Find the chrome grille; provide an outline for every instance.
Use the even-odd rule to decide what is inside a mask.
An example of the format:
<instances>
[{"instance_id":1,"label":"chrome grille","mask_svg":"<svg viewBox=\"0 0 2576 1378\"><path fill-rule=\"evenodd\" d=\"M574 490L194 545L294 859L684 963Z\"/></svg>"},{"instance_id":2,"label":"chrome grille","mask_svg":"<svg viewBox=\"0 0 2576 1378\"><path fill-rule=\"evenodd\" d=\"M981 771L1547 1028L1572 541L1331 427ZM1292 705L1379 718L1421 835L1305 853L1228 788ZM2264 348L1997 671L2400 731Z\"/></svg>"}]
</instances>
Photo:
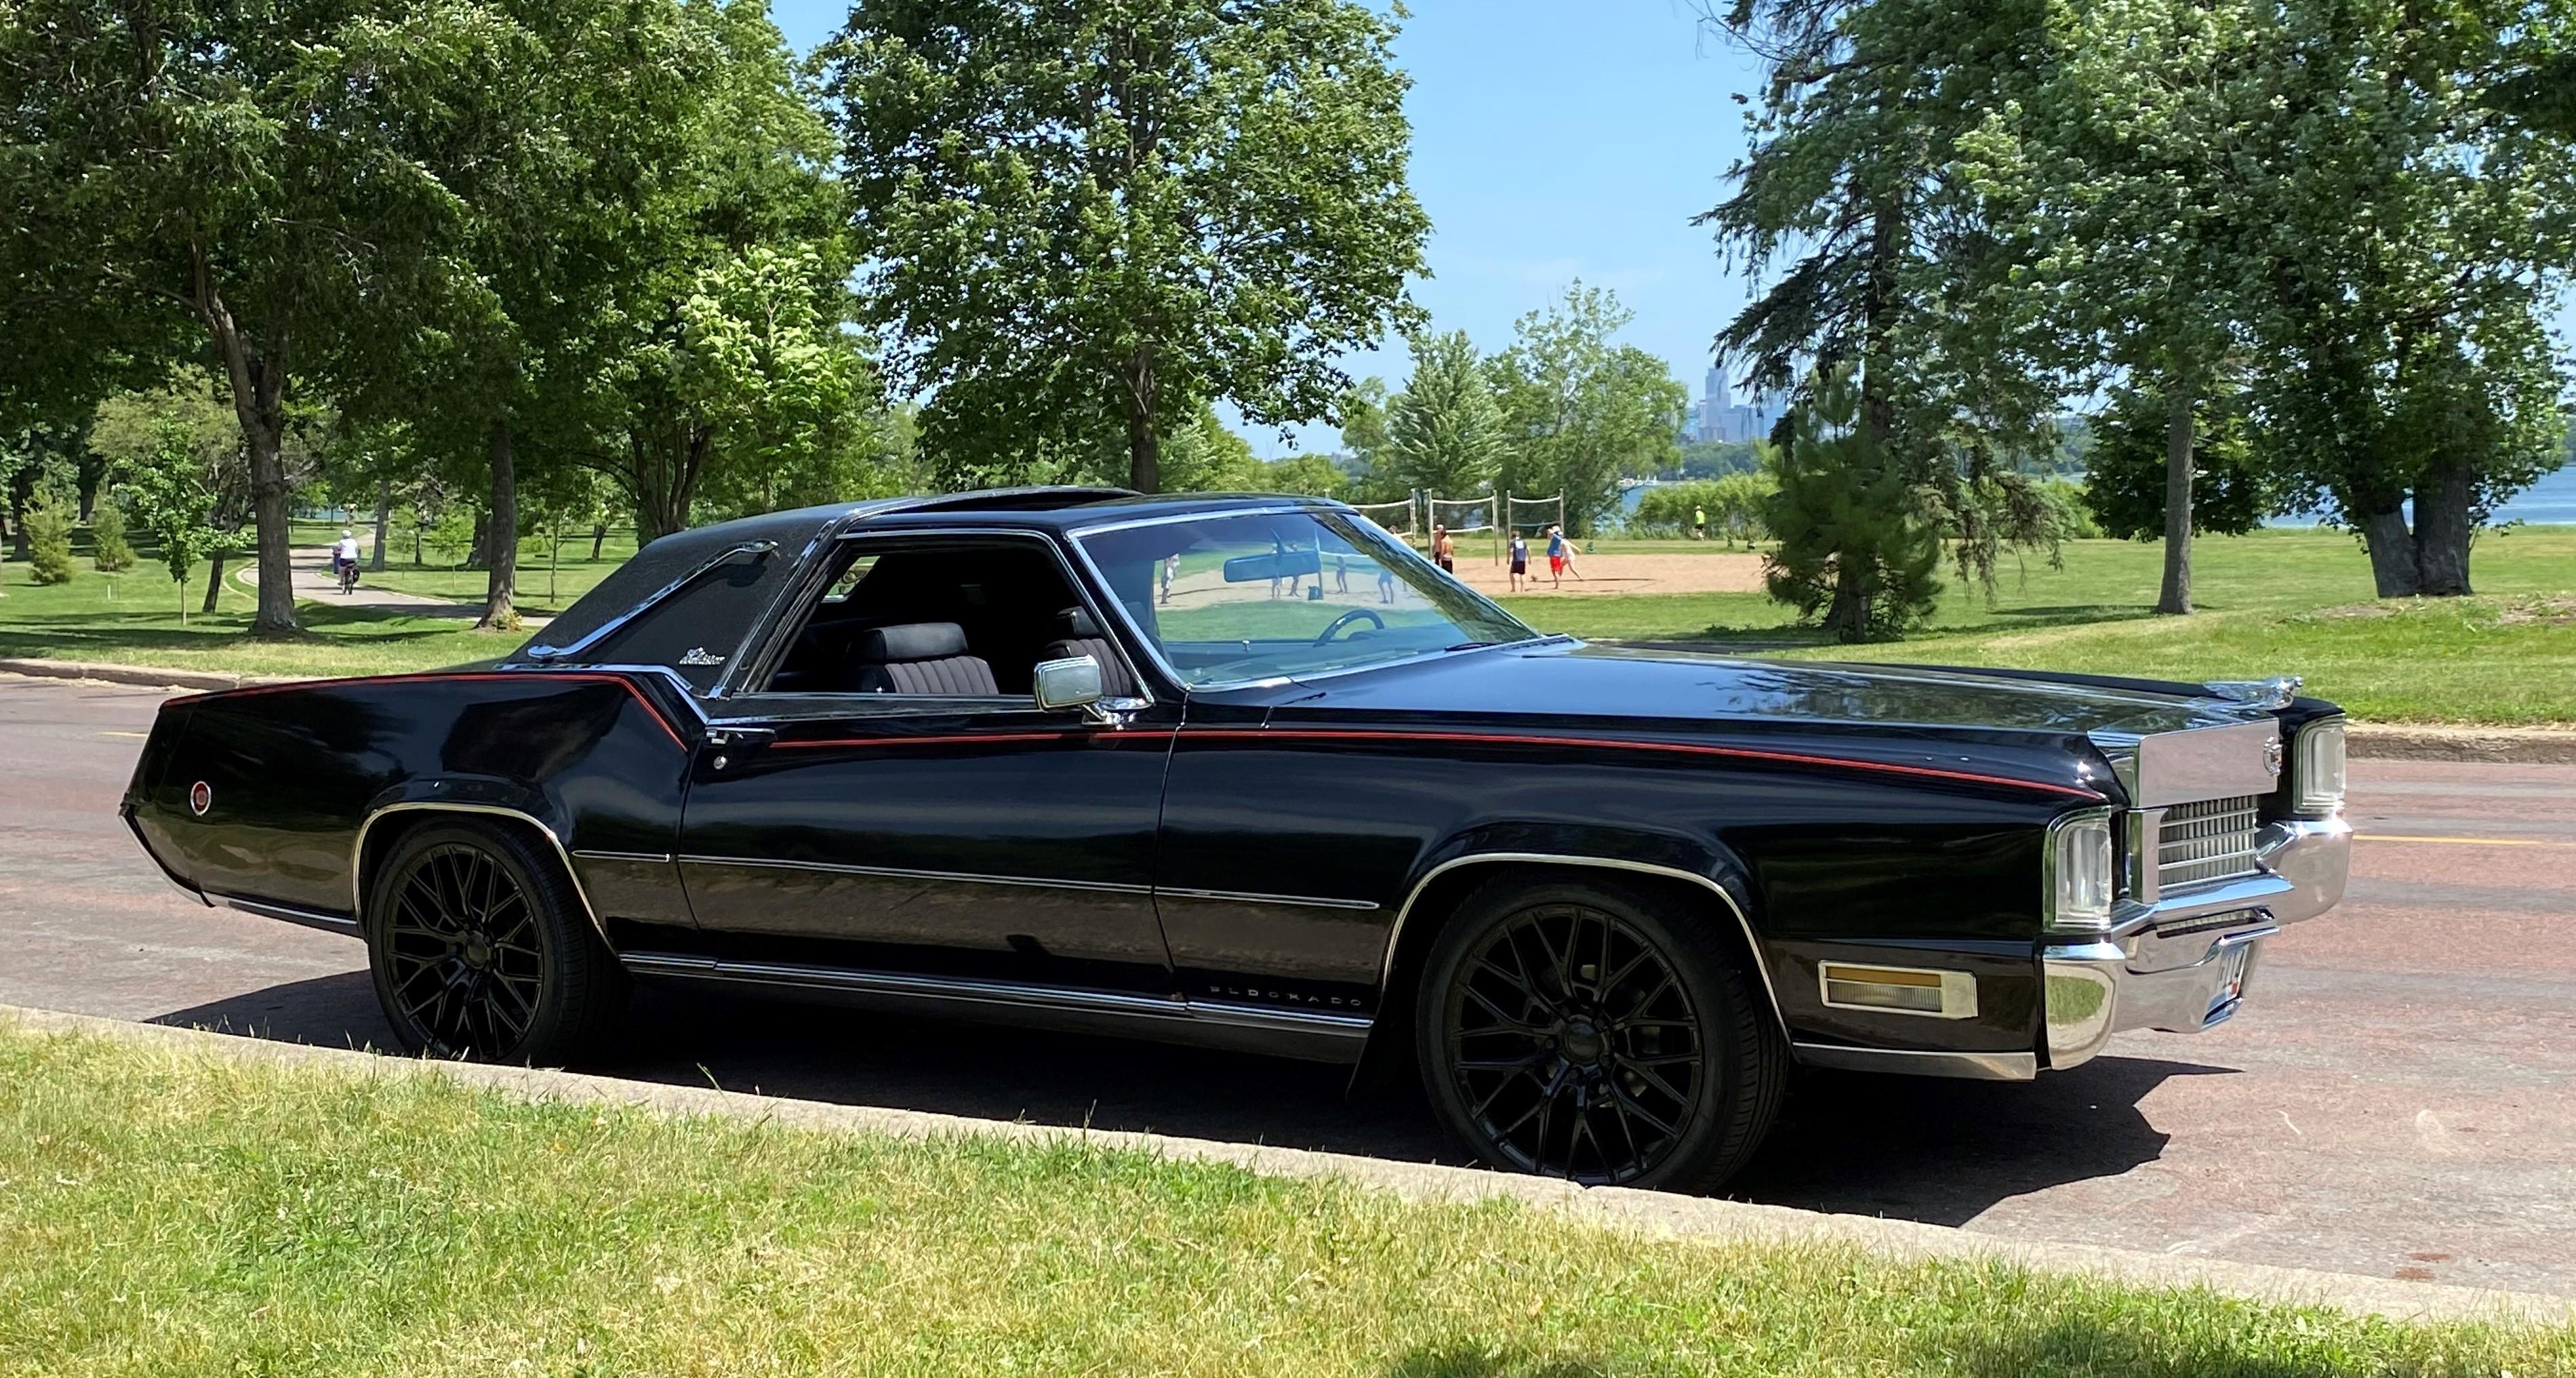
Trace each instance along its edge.
<instances>
[{"instance_id":1,"label":"chrome grille","mask_svg":"<svg viewBox=\"0 0 2576 1378\"><path fill-rule=\"evenodd\" d=\"M2158 886L2165 891L2253 874L2257 870L2256 845L2259 822L2257 796L2240 796L2176 804L2164 810L2158 834Z\"/></svg>"}]
</instances>

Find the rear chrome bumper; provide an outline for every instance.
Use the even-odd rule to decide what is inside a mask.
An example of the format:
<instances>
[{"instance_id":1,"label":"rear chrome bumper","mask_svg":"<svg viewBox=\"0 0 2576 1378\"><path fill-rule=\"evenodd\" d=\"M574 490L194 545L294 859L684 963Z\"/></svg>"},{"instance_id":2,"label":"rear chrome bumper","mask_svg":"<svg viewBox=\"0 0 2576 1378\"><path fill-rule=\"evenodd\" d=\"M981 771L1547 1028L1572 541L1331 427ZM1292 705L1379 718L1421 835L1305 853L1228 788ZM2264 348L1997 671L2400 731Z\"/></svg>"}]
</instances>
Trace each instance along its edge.
<instances>
[{"instance_id":1,"label":"rear chrome bumper","mask_svg":"<svg viewBox=\"0 0 2576 1378\"><path fill-rule=\"evenodd\" d=\"M2141 1028L2197 1033L2234 1015L2259 956L2261 942L2283 926L2319 915L2341 900L2347 879L2352 831L2343 817L2267 823L2258 838L2257 875L2172 893L2151 904L2124 904L2110 930L2047 946L2043 951L2047 1067L2071 1068L2097 1055L2116 1032Z\"/></svg>"}]
</instances>

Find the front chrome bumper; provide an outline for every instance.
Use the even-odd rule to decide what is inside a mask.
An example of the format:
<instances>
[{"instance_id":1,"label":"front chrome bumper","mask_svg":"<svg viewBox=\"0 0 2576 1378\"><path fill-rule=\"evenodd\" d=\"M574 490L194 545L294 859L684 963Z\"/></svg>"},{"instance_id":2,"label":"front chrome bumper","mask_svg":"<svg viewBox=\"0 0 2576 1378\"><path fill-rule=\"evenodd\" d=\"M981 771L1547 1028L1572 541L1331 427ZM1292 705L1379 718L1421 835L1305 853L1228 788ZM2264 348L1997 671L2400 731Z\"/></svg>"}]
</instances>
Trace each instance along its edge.
<instances>
[{"instance_id":1,"label":"front chrome bumper","mask_svg":"<svg viewBox=\"0 0 2576 1378\"><path fill-rule=\"evenodd\" d=\"M2293 819L2266 824L2258 838L2257 875L2173 893L2152 904L2124 904L2109 930L2047 946L2043 951L2047 1065L2054 1070L2075 1066L2097 1055L2116 1032L2141 1028L2197 1033L2234 1015L2264 940L2285 925L2316 916L2341 900L2347 880L2352 830L2340 815L2324 819Z\"/></svg>"}]
</instances>

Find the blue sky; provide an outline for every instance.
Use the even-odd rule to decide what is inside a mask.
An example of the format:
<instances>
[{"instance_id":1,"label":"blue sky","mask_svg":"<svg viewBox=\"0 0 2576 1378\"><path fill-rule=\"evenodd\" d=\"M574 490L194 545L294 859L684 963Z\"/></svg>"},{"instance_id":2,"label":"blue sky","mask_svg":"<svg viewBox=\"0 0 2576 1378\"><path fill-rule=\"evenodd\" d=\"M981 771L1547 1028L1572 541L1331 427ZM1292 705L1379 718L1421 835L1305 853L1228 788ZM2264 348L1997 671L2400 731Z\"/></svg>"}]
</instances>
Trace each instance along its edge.
<instances>
[{"instance_id":1,"label":"blue sky","mask_svg":"<svg viewBox=\"0 0 2576 1378\"><path fill-rule=\"evenodd\" d=\"M1710 361L1709 341L1746 299L1746 281L1722 262L1709 235L1687 222L1723 197L1726 171L1743 149L1742 111L1730 94L1756 90L1754 61L1701 29L1688 0L1406 0L1410 12L1396 57L1415 80L1406 106L1415 132L1411 182L1435 224L1427 255L1434 275L1414 288L1438 329L1463 329L1488 352L1508 344L1514 319L1557 298L1574 278L1614 290L1636 316L1623 338L1665 357L1696 399ZM808 49L841 23L847 6L834 0L773 0L775 17L791 43ZM1399 385L1410 366L1398 345L1345 362L1354 377L1376 373ZM1308 427L1296 439L1301 448L1331 451L1339 442L1328 427ZM1265 458L1288 450L1275 433L1245 431ZM2570 335L2571 312L2561 312L2560 336Z\"/></svg>"}]
</instances>

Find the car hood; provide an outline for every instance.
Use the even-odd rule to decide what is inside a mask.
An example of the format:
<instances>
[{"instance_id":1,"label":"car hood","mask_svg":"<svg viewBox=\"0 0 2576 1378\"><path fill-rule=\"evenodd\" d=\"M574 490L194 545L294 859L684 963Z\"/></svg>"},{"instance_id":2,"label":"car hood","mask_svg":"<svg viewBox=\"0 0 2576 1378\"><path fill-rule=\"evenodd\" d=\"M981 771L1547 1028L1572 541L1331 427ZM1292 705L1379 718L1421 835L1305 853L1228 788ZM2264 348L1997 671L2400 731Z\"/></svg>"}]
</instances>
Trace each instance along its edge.
<instances>
[{"instance_id":1,"label":"car hood","mask_svg":"<svg viewBox=\"0 0 2576 1378\"><path fill-rule=\"evenodd\" d=\"M1466 652L1301 682L1300 708L1407 713L1722 721L2073 733L2103 730L2143 735L2258 720L2263 711L2219 699L1937 669L1845 663L1770 661L1691 652L1554 641Z\"/></svg>"}]
</instances>

